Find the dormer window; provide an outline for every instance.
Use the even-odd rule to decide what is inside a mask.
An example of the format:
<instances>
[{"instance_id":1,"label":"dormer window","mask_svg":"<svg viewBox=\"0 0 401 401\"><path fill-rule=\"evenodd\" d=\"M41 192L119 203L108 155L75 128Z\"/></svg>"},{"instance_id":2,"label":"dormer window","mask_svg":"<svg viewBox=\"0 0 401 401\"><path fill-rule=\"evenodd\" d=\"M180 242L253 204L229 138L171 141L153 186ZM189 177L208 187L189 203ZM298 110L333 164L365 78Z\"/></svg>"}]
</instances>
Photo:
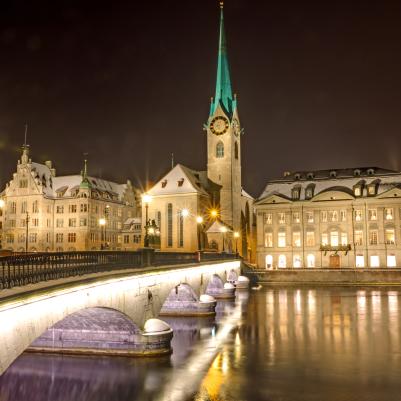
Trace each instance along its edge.
<instances>
[{"instance_id":1,"label":"dormer window","mask_svg":"<svg viewBox=\"0 0 401 401\"><path fill-rule=\"evenodd\" d=\"M301 188L299 187L297 187L292 189L292 199L295 200L299 200L300 198L300 192Z\"/></svg>"},{"instance_id":2,"label":"dormer window","mask_svg":"<svg viewBox=\"0 0 401 401\"><path fill-rule=\"evenodd\" d=\"M373 183L373 185L369 185L368 188L368 195L370 196L374 196L376 193L376 187Z\"/></svg>"},{"instance_id":3,"label":"dormer window","mask_svg":"<svg viewBox=\"0 0 401 401\"><path fill-rule=\"evenodd\" d=\"M337 172L335 171L331 171L330 174L331 179L332 178L336 178L337 176Z\"/></svg>"},{"instance_id":4,"label":"dormer window","mask_svg":"<svg viewBox=\"0 0 401 401\"><path fill-rule=\"evenodd\" d=\"M370 175L374 175L375 171L375 170L371 168L367 170L367 174Z\"/></svg>"},{"instance_id":5,"label":"dormer window","mask_svg":"<svg viewBox=\"0 0 401 401\"><path fill-rule=\"evenodd\" d=\"M167 179L163 180L161 184L162 188L165 188L167 184L167 180L165 180Z\"/></svg>"},{"instance_id":6,"label":"dormer window","mask_svg":"<svg viewBox=\"0 0 401 401\"><path fill-rule=\"evenodd\" d=\"M310 184L305 190L305 199L312 199L314 195L314 184Z\"/></svg>"},{"instance_id":7,"label":"dormer window","mask_svg":"<svg viewBox=\"0 0 401 401\"><path fill-rule=\"evenodd\" d=\"M297 173L294 175L295 180L300 180L301 176L301 174Z\"/></svg>"},{"instance_id":8,"label":"dormer window","mask_svg":"<svg viewBox=\"0 0 401 401\"><path fill-rule=\"evenodd\" d=\"M354 176L360 176L361 175L361 171L359 169L355 169L354 172Z\"/></svg>"},{"instance_id":9,"label":"dormer window","mask_svg":"<svg viewBox=\"0 0 401 401\"><path fill-rule=\"evenodd\" d=\"M354 193L355 197L360 197L361 195L361 186L358 186L354 188Z\"/></svg>"},{"instance_id":10,"label":"dormer window","mask_svg":"<svg viewBox=\"0 0 401 401\"><path fill-rule=\"evenodd\" d=\"M182 187L184 182L184 178L183 178L179 180L178 183L178 187Z\"/></svg>"},{"instance_id":11,"label":"dormer window","mask_svg":"<svg viewBox=\"0 0 401 401\"><path fill-rule=\"evenodd\" d=\"M314 173L311 173L311 172L307 174L307 178L310 180L314 179Z\"/></svg>"}]
</instances>

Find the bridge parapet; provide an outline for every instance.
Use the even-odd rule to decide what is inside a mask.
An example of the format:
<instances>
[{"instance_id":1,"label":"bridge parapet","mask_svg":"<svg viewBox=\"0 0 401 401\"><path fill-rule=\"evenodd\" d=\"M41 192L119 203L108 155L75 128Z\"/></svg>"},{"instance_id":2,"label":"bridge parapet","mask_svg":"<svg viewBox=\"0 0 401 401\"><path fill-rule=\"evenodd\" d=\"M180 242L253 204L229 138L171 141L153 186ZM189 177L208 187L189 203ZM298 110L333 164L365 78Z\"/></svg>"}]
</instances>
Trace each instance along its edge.
<instances>
[{"instance_id":1,"label":"bridge parapet","mask_svg":"<svg viewBox=\"0 0 401 401\"><path fill-rule=\"evenodd\" d=\"M207 253L203 252L189 253L167 252L158 252L150 248L145 248L138 251L98 251L78 252L44 253L24 254L0 257L0 290L56 279L78 276L87 274L109 272L115 270L134 269L155 266L167 266L212 261L235 260L239 255L227 253Z\"/></svg>"}]
</instances>

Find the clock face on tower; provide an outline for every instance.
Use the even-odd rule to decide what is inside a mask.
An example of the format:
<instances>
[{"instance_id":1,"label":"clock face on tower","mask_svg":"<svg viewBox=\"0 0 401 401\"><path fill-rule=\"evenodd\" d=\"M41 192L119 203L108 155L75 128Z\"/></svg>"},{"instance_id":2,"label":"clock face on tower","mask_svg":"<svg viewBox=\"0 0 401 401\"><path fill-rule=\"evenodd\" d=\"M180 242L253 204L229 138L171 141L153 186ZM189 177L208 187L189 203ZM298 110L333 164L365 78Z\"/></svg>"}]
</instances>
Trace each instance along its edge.
<instances>
[{"instance_id":1,"label":"clock face on tower","mask_svg":"<svg viewBox=\"0 0 401 401\"><path fill-rule=\"evenodd\" d=\"M225 117L221 116L216 116L218 117L213 118L210 124L210 129L213 134L217 135L221 135L227 132L227 131L229 127L229 122Z\"/></svg>"}]
</instances>

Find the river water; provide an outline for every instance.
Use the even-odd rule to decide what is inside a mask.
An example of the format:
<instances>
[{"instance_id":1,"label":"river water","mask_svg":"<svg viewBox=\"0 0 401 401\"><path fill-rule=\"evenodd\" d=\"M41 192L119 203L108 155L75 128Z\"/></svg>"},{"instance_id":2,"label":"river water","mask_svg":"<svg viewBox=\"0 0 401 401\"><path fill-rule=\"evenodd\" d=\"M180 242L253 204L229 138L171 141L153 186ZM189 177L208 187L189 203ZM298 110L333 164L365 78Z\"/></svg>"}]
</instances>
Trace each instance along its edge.
<instances>
[{"instance_id":1,"label":"river water","mask_svg":"<svg viewBox=\"0 0 401 401\"><path fill-rule=\"evenodd\" d=\"M198 319L192 318L167 318L175 333L173 342L174 352L171 357L148 359L68 357L24 354L0 377L0 401L114 401L260 401L386 401L401 400L401 291L397 288L277 287L271 288L265 287L258 291L251 291L250 296L242 292L235 302L219 303L217 318Z\"/></svg>"}]
</instances>

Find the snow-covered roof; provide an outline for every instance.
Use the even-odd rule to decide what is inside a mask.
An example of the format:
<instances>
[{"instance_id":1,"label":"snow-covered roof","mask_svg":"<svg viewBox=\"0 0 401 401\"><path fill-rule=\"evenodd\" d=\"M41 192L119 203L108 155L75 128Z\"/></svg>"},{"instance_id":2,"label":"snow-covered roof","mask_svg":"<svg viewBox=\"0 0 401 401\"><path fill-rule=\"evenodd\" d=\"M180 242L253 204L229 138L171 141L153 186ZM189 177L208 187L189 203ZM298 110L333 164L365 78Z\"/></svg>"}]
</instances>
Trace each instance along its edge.
<instances>
[{"instance_id":1,"label":"snow-covered roof","mask_svg":"<svg viewBox=\"0 0 401 401\"><path fill-rule=\"evenodd\" d=\"M82 181L82 175L53 176L49 167L43 164L32 162L32 175L40 180L41 180L44 194L49 197L72 197L74 192L79 187ZM98 190L101 194L105 192L112 196L117 196L120 201L122 199L127 187L127 184L120 184L110 181L95 177L87 176L92 190Z\"/></svg>"},{"instance_id":2,"label":"snow-covered roof","mask_svg":"<svg viewBox=\"0 0 401 401\"><path fill-rule=\"evenodd\" d=\"M148 191L149 195L156 196L169 195L193 193L200 193L204 195L208 195L209 190L213 183L208 179L206 171L199 171L193 170L181 164L178 164L171 170Z\"/></svg>"},{"instance_id":3,"label":"snow-covered roof","mask_svg":"<svg viewBox=\"0 0 401 401\"><path fill-rule=\"evenodd\" d=\"M394 171L374 167L368 168L364 168L323 170L308 172L288 173L282 178L268 182L264 190L259 198L259 201L274 195L282 196L289 199L292 199L292 190L296 188L300 188L300 200L305 199L306 187L313 187L313 196L330 190L346 192L352 194L355 186L360 183L363 186L376 185L376 194L379 195L393 188L401 187L401 173Z\"/></svg>"}]
</instances>

